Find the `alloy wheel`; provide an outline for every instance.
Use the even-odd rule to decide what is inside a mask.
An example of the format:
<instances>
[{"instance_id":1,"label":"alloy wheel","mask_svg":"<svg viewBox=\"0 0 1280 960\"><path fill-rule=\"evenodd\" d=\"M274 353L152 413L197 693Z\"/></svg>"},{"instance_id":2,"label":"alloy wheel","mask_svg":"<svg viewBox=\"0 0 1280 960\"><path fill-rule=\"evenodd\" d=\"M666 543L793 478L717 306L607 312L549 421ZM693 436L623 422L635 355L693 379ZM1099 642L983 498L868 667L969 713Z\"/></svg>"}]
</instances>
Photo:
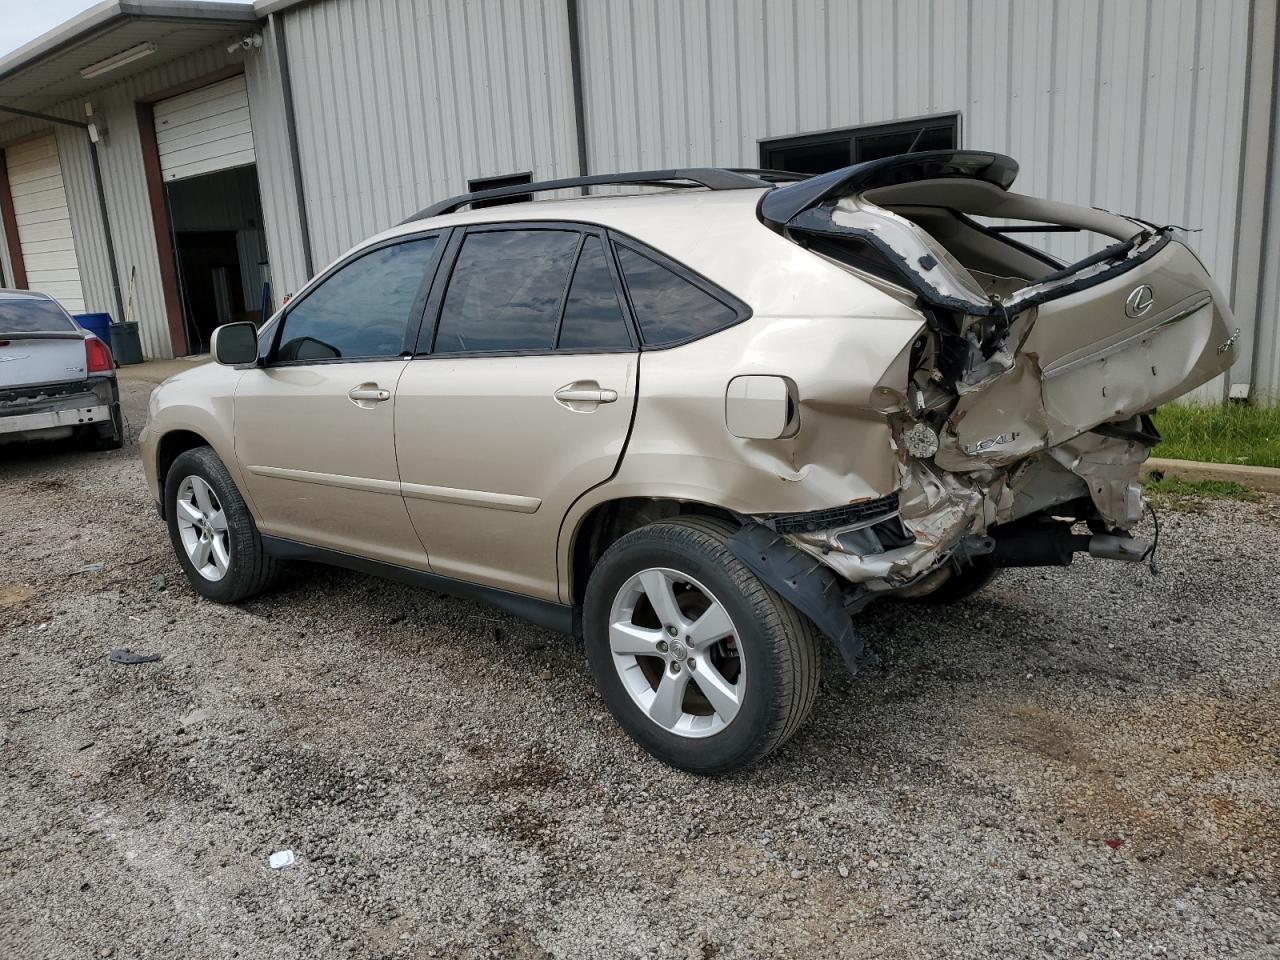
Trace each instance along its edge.
<instances>
[{"instance_id":1,"label":"alloy wheel","mask_svg":"<svg viewBox=\"0 0 1280 960\"><path fill-rule=\"evenodd\" d=\"M219 581L227 574L231 559L231 545L226 517L215 491L202 477L192 475L184 478L178 488L175 506L177 526L183 547L194 569L207 580Z\"/></svg>"},{"instance_id":2,"label":"alloy wheel","mask_svg":"<svg viewBox=\"0 0 1280 960\"><path fill-rule=\"evenodd\" d=\"M706 737L724 730L738 713L746 687L746 665L742 657L738 633L724 605L707 588L689 576L668 568L650 568L636 573L623 584L613 600L609 622L609 644L614 665L629 696L650 720L671 733L690 738Z\"/></svg>"}]
</instances>

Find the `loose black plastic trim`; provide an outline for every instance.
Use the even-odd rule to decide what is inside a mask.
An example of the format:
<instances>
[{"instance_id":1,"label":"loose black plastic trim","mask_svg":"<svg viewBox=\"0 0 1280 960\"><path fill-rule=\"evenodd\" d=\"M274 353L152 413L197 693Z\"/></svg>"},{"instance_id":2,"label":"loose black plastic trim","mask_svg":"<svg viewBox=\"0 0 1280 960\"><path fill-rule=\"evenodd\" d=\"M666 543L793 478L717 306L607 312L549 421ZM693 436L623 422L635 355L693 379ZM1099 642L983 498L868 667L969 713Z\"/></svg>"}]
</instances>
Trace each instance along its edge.
<instances>
[{"instance_id":1,"label":"loose black plastic trim","mask_svg":"<svg viewBox=\"0 0 1280 960\"><path fill-rule=\"evenodd\" d=\"M453 212L474 202L533 193L601 185L627 185L672 186L682 181L714 190L755 189L772 186L772 183L762 178L723 168L679 168L673 169L582 176L489 189L451 197L422 209L401 223L408 223Z\"/></svg>"},{"instance_id":2,"label":"loose black plastic trim","mask_svg":"<svg viewBox=\"0 0 1280 960\"><path fill-rule=\"evenodd\" d=\"M828 200L879 187L931 179L956 178L980 180L1008 191L1018 174L1018 165L1011 157L990 152L941 150L891 156L845 167L770 191L761 200L757 213L764 223L779 230L800 214Z\"/></svg>"},{"instance_id":3,"label":"loose black plastic trim","mask_svg":"<svg viewBox=\"0 0 1280 960\"><path fill-rule=\"evenodd\" d=\"M487 603L549 630L569 634L574 633L577 616L573 606L514 593L497 588L452 578L408 567L374 560L278 537L262 535L263 546L268 554L283 559L301 559L350 569L466 599Z\"/></svg>"},{"instance_id":4,"label":"loose black plastic trim","mask_svg":"<svg viewBox=\"0 0 1280 960\"><path fill-rule=\"evenodd\" d=\"M881 497L828 509L810 511L773 517L770 523L778 533L787 534L810 532L845 526L867 520L882 518L897 512L899 508L899 498L896 492Z\"/></svg>"},{"instance_id":5,"label":"loose black plastic trim","mask_svg":"<svg viewBox=\"0 0 1280 960\"><path fill-rule=\"evenodd\" d=\"M839 579L835 573L815 559L787 542L781 535L758 523L745 524L725 543L731 553L746 565L753 573L806 616L834 643L852 675L870 660L863 641L853 626L852 614L866 602L867 598Z\"/></svg>"}]
</instances>

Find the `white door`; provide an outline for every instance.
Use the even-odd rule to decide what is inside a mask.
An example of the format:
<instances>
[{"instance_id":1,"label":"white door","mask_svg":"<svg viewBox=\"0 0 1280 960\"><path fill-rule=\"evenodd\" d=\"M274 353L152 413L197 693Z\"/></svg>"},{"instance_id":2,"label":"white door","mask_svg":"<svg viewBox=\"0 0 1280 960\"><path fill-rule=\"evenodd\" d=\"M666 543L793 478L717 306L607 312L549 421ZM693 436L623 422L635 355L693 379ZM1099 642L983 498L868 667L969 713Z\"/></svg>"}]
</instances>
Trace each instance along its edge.
<instances>
[{"instance_id":1,"label":"white door","mask_svg":"<svg viewBox=\"0 0 1280 960\"><path fill-rule=\"evenodd\" d=\"M55 136L50 135L8 147L5 152L12 199L29 289L54 296L70 313L82 313L85 309L72 230Z\"/></svg>"},{"instance_id":2,"label":"white door","mask_svg":"<svg viewBox=\"0 0 1280 960\"><path fill-rule=\"evenodd\" d=\"M157 144L163 180L167 182L252 164L255 159L245 76L238 76L156 103L154 109Z\"/></svg>"}]
</instances>

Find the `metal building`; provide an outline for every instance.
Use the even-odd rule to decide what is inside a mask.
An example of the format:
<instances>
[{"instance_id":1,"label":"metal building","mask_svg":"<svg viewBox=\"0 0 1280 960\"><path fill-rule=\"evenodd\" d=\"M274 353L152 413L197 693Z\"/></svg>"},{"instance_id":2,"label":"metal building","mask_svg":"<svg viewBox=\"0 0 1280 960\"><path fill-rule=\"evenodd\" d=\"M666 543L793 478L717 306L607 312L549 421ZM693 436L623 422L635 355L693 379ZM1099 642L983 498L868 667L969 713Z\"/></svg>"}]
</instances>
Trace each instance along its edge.
<instances>
[{"instance_id":1,"label":"metal building","mask_svg":"<svg viewBox=\"0 0 1280 960\"><path fill-rule=\"evenodd\" d=\"M274 305L355 242L432 201L487 180L694 165L779 166L816 171L904 149L951 145L1008 152L1021 163L1019 190L1195 229L1190 241L1232 299L1241 329L1241 359L1229 378L1201 390L1203 398L1280 395L1280 103L1276 98L1277 0L539 0L260 0L252 5L181 0L110 0L0 60L0 266L6 283L47 289L71 307L138 319L147 355L164 357L203 349L212 324L259 311L264 280ZM1085 254L1085 238L1055 233L1042 238L1045 248L1068 259Z\"/></svg>"}]
</instances>

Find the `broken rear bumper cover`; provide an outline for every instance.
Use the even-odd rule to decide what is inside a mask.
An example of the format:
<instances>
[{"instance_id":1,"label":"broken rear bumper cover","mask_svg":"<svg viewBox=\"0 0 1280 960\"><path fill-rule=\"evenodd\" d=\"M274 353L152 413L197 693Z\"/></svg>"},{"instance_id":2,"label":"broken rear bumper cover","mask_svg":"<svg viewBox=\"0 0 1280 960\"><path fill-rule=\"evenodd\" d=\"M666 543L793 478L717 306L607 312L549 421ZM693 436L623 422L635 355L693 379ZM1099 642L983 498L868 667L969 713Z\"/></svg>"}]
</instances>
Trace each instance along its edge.
<instances>
[{"instance_id":1,"label":"broken rear bumper cover","mask_svg":"<svg viewBox=\"0 0 1280 960\"><path fill-rule=\"evenodd\" d=\"M111 423L119 406L117 387L113 378L96 378L92 380L0 390L0 442L36 437L49 431L66 432L74 428Z\"/></svg>"}]
</instances>

